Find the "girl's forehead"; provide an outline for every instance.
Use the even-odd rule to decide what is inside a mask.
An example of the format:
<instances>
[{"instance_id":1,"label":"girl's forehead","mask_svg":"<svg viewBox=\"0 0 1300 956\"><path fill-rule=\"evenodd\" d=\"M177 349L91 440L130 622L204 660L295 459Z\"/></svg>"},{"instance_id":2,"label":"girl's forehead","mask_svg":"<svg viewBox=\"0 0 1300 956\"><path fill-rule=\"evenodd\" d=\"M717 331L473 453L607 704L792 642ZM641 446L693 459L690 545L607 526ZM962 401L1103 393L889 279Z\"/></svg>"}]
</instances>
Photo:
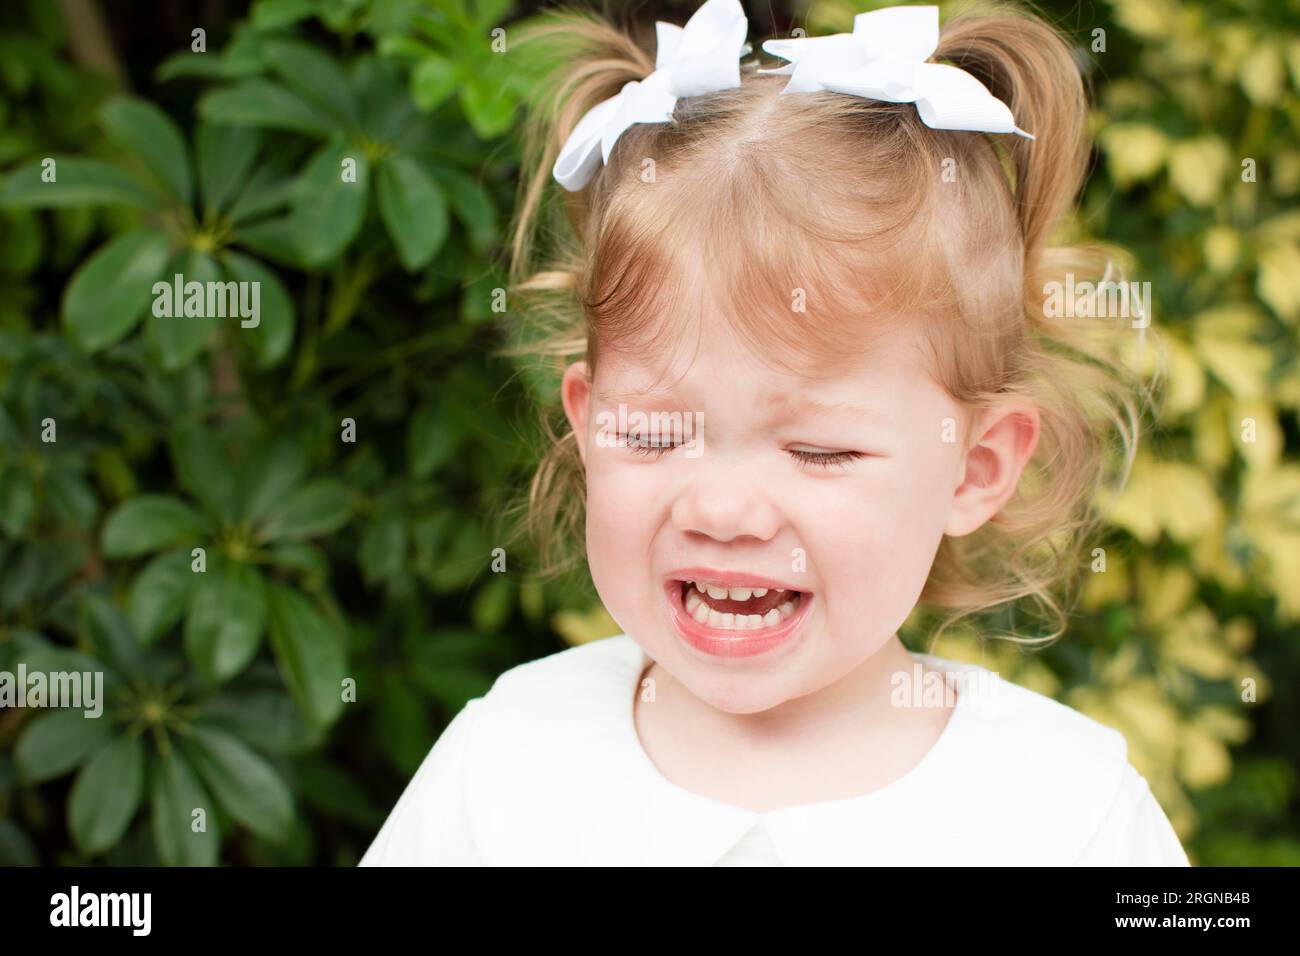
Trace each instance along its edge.
<instances>
[{"instance_id":1,"label":"girl's forehead","mask_svg":"<svg viewBox=\"0 0 1300 956\"><path fill-rule=\"evenodd\" d=\"M915 327L901 327L856 349L847 343L835 362L813 361L786 353L780 342L772 342L767 350L754 347L718 316L699 316L690 332L651 350L603 349L597 364L595 384L597 400L618 402L693 401L715 400L812 407L845 404L852 396L897 391L911 378L920 377L924 359Z\"/></svg>"},{"instance_id":2,"label":"girl's forehead","mask_svg":"<svg viewBox=\"0 0 1300 956\"><path fill-rule=\"evenodd\" d=\"M681 375L683 366L702 361L717 365L742 364L752 354L754 367L765 365L801 376L821 377L839 365L857 365L880 349L878 340L941 311L922 255L905 243L860 243L855 252L815 250L809 238L782 233L775 245L763 245L761 230L741 224L724 238L710 238L719 222L705 223L689 235L674 230L610 229L598 249L581 300L598 363L609 350L659 360L668 376ZM703 215L695 208L690 217Z\"/></svg>"}]
</instances>

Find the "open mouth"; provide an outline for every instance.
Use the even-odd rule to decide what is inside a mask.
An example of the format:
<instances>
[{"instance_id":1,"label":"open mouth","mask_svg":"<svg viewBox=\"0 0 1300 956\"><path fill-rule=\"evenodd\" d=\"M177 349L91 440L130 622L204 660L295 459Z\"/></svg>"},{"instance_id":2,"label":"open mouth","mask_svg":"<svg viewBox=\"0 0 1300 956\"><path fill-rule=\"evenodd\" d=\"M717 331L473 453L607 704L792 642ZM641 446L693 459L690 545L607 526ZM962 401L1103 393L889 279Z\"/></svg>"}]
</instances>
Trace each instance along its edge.
<instances>
[{"instance_id":1,"label":"open mouth","mask_svg":"<svg viewBox=\"0 0 1300 956\"><path fill-rule=\"evenodd\" d=\"M700 569L677 570L664 583L673 623L679 635L697 650L718 658L754 657L791 644L802 631L813 597L812 592L783 587L781 582L744 573Z\"/></svg>"},{"instance_id":2,"label":"open mouth","mask_svg":"<svg viewBox=\"0 0 1300 956\"><path fill-rule=\"evenodd\" d=\"M686 613L698 623L712 629L742 632L761 631L779 626L797 614L804 599L803 591L775 588L747 587L730 587L699 581L677 581L681 591L681 602Z\"/></svg>"}]
</instances>

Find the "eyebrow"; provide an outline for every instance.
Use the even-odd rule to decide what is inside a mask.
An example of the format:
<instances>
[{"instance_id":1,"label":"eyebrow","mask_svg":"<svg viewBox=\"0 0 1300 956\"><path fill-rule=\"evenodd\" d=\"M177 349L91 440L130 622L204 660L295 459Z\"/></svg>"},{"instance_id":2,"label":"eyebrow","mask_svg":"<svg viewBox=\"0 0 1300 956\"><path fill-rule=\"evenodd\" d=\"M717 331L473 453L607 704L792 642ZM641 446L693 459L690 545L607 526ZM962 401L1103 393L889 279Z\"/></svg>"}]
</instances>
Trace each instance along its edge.
<instances>
[{"instance_id":1,"label":"eyebrow","mask_svg":"<svg viewBox=\"0 0 1300 956\"><path fill-rule=\"evenodd\" d=\"M595 398L602 403L610 403L621 402L626 403L630 400L664 400L672 397L672 390L660 389L648 389L644 390L625 390L616 392L596 391Z\"/></svg>"},{"instance_id":2,"label":"eyebrow","mask_svg":"<svg viewBox=\"0 0 1300 956\"><path fill-rule=\"evenodd\" d=\"M767 407L772 408L771 420L779 419L783 413L790 416L802 414L823 415L853 415L875 422L887 422L888 418L878 410L854 402L824 402L817 399L801 395L794 397L787 395L778 395L768 400ZM672 389L646 389L642 390L627 390L615 392L596 391L596 399L603 403L667 400L673 397Z\"/></svg>"},{"instance_id":3,"label":"eyebrow","mask_svg":"<svg viewBox=\"0 0 1300 956\"><path fill-rule=\"evenodd\" d=\"M795 414L802 413L825 414L831 415L840 414L851 414L874 420L882 420L884 416L877 410L853 402L833 402L829 403L805 396L790 397L784 394L770 400L768 405L778 410L785 410Z\"/></svg>"}]
</instances>

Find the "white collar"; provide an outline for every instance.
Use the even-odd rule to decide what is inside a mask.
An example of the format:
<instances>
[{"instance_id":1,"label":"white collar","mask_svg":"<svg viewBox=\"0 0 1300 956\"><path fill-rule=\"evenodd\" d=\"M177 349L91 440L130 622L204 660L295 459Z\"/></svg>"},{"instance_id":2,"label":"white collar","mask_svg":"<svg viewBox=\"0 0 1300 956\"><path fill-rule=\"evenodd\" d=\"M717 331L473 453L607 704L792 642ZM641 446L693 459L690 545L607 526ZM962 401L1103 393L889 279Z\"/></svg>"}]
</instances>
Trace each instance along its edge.
<instances>
[{"instance_id":1,"label":"white collar","mask_svg":"<svg viewBox=\"0 0 1300 956\"><path fill-rule=\"evenodd\" d=\"M1117 790L1125 762L1122 736L1047 698L1011 684L979 666L913 653L936 669L983 671L997 686L1000 704L991 714L961 694L938 741L912 770L886 787L852 798L794 806L761 814L695 794L666 779L641 747L632 715L638 680L651 661L628 635L621 635L544 657L503 674L486 697L468 747L465 797L473 838L485 863L537 865L714 865L757 824L765 829L781 861L788 865L964 865L1004 861L1058 863L1081 852Z\"/></svg>"}]
</instances>

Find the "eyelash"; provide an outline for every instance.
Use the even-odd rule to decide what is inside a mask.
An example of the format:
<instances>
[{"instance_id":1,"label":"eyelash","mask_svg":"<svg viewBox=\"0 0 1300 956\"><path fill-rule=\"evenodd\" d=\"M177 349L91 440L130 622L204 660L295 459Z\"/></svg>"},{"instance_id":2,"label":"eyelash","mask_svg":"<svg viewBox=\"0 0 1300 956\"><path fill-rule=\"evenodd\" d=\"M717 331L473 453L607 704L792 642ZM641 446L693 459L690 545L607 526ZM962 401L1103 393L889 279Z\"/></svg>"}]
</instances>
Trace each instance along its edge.
<instances>
[{"instance_id":1,"label":"eyelash","mask_svg":"<svg viewBox=\"0 0 1300 956\"><path fill-rule=\"evenodd\" d=\"M794 449L786 450L800 464L828 468L866 457L866 453L854 451L845 451L826 453L817 453ZM629 450L638 455L659 458L679 445L675 444L659 445L641 443L638 436L620 435Z\"/></svg>"},{"instance_id":2,"label":"eyelash","mask_svg":"<svg viewBox=\"0 0 1300 956\"><path fill-rule=\"evenodd\" d=\"M677 444L670 444L660 445L644 443L640 436L619 434L617 438L626 445L629 450L638 455L658 457L678 446Z\"/></svg>"},{"instance_id":3,"label":"eyelash","mask_svg":"<svg viewBox=\"0 0 1300 956\"><path fill-rule=\"evenodd\" d=\"M828 468L847 463L851 461L866 457L865 453L854 451L845 451L829 453L813 453L800 450L788 449L787 451L798 461L803 464L809 464L824 468Z\"/></svg>"}]
</instances>

